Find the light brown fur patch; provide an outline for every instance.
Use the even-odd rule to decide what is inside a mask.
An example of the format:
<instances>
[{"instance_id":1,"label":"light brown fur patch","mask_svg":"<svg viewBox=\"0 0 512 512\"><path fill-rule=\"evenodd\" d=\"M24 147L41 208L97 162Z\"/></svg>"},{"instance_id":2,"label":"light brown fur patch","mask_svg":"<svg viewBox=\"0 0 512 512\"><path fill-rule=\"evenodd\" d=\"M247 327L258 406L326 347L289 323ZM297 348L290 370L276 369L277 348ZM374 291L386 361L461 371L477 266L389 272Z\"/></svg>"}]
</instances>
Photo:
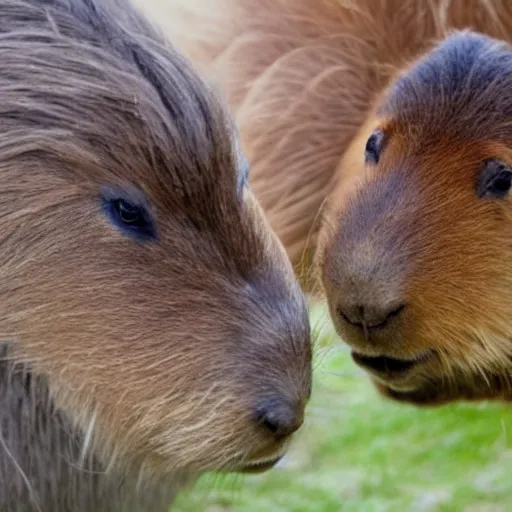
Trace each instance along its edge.
<instances>
[{"instance_id":1,"label":"light brown fur patch","mask_svg":"<svg viewBox=\"0 0 512 512\"><path fill-rule=\"evenodd\" d=\"M235 112L249 159L254 190L298 271L302 273L303 255L315 250L318 274L322 279L338 330L347 342L366 354L408 358L427 348L435 350L437 358L412 378L410 386L425 386L416 394L400 396L420 404L474 396L479 398L508 396L512 333L509 320L511 306L508 275L510 215L508 202L484 204L473 192L480 162L489 157L510 161L509 87L504 83L473 82L470 90L459 80L458 90L469 102L464 109L447 90L431 94L427 86L436 84L435 76L421 88L413 79L389 106L384 98L389 86L410 72L419 58L456 29L470 29L504 41L511 42L512 4L504 0L434 0L398 1L284 0L274 1L236 0L202 1L172 0L173 18L164 23L179 47L219 84ZM401 325L373 345L337 321L336 302L350 290L345 283L326 274L326 258L333 262L332 269L348 263L380 272L374 296L383 296L385 289L404 298L409 304ZM387 202L377 190L385 188L396 203L361 246L351 245L358 236L343 224ZM364 146L372 128L394 122L391 148L375 170L364 165ZM500 52L497 44L488 50L490 62ZM481 97L471 96L471 90L481 92ZM407 222L415 222L418 227L409 229Z\"/></svg>"}]
</instances>

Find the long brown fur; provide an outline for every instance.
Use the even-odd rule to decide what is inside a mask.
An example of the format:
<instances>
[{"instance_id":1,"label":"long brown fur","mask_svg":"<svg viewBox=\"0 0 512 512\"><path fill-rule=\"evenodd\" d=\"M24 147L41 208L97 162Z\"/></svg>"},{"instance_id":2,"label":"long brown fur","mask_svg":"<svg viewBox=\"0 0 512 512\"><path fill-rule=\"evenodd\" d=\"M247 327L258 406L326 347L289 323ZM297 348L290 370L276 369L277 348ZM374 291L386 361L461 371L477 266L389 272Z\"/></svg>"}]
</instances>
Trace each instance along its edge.
<instances>
[{"instance_id":1,"label":"long brown fur","mask_svg":"<svg viewBox=\"0 0 512 512\"><path fill-rule=\"evenodd\" d=\"M215 0L169 0L164 11L158 8L158 17L175 44L192 59L195 65L218 83L227 97L241 130L244 148L251 164L251 184L273 227L284 243L294 263L303 256L306 247L314 246L315 222L321 206L331 189L337 165L365 119L372 104L395 73L453 27L471 27L505 39L512 24L512 9L506 0L425 0L402 2L398 0L319 0Z\"/></svg>"},{"instance_id":2,"label":"long brown fur","mask_svg":"<svg viewBox=\"0 0 512 512\"><path fill-rule=\"evenodd\" d=\"M124 0L0 0L0 270L0 331L2 358L0 371L0 511L89 512L154 512L167 510L177 490L205 471L240 471L269 468L284 453L291 435L300 426L311 386L311 350L306 303L285 252L246 185L244 163L233 124L220 99L141 13ZM115 222L108 205L118 196L144 206L153 220L153 238L138 238Z\"/></svg>"},{"instance_id":3,"label":"long brown fur","mask_svg":"<svg viewBox=\"0 0 512 512\"><path fill-rule=\"evenodd\" d=\"M438 60L428 52L456 30L472 30L462 33L461 41L476 32L508 42L512 41L512 4L505 0L218 0L172 0L166 5L172 15L163 24L180 49L219 84L235 113L251 165L251 184L294 264L301 267L308 252L315 251L316 264L337 330L357 354L386 361L407 359L422 363L400 378L378 371L379 390L395 399L430 405L457 399L509 398L512 349L512 298L509 280L511 214L509 201L483 201L474 193L478 173L484 159L497 158L511 163L510 84L481 73L481 79L464 85L464 75L444 84L442 80L464 60L464 51L451 61ZM371 301L402 300L406 305L401 317L379 332L366 333L340 318L339 303L359 294ZM463 71L478 76L488 60L505 76L512 72L505 57L510 47L489 43L488 59L481 57ZM381 163L372 167L364 163L365 144L374 128L383 128L390 140ZM424 79L411 71L423 56L434 71ZM366 293L349 279L354 271L373 284ZM467 104L457 103L461 93ZM396 90L388 96L392 83Z\"/></svg>"}]
</instances>

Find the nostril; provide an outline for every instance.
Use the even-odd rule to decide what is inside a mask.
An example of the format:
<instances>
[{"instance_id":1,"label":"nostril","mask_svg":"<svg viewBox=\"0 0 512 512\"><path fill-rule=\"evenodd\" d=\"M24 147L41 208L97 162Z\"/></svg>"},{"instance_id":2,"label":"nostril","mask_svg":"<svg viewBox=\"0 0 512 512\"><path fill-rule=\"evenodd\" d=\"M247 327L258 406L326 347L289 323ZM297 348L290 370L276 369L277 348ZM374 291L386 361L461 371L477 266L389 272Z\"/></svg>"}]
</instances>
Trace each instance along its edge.
<instances>
[{"instance_id":1,"label":"nostril","mask_svg":"<svg viewBox=\"0 0 512 512\"><path fill-rule=\"evenodd\" d=\"M405 307L405 305L404 304L400 304L393 309L391 309L387 315L386 320L388 320L391 318L399 315Z\"/></svg>"},{"instance_id":2,"label":"nostril","mask_svg":"<svg viewBox=\"0 0 512 512\"><path fill-rule=\"evenodd\" d=\"M346 304L337 306L337 312L339 317L347 323L354 326L362 326L365 321L365 310L364 306L356 305L344 305Z\"/></svg>"},{"instance_id":3,"label":"nostril","mask_svg":"<svg viewBox=\"0 0 512 512\"><path fill-rule=\"evenodd\" d=\"M405 304L401 303L387 303L389 304L353 305L345 305L337 307L337 313L340 318L347 323L357 327L362 327L367 329L383 327L392 319L399 316L405 308Z\"/></svg>"},{"instance_id":4,"label":"nostril","mask_svg":"<svg viewBox=\"0 0 512 512\"><path fill-rule=\"evenodd\" d=\"M291 435L302 425L303 419L302 414L297 412L291 407L285 404L270 403L260 406L256 411L256 418L257 422L276 437L285 437Z\"/></svg>"},{"instance_id":5,"label":"nostril","mask_svg":"<svg viewBox=\"0 0 512 512\"><path fill-rule=\"evenodd\" d=\"M384 326L392 319L399 316L405 307L404 304L393 304L381 309L376 308L373 312L371 309L366 311L367 319L367 326L371 328L382 327Z\"/></svg>"},{"instance_id":6,"label":"nostril","mask_svg":"<svg viewBox=\"0 0 512 512\"><path fill-rule=\"evenodd\" d=\"M279 420L276 416L272 414L264 413L261 418L261 421L262 425L266 428L272 433L277 435L281 429Z\"/></svg>"},{"instance_id":7,"label":"nostril","mask_svg":"<svg viewBox=\"0 0 512 512\"><path fill-rule=\"evenodd\" d=\"M357 311L361 308L357 307L350 310L350 308L345 308L345 309L338 305L337 310L338 316L347 323L349 324L358 326L362 324L362 319L365 312Z\"/></svg>"}]
</instances>

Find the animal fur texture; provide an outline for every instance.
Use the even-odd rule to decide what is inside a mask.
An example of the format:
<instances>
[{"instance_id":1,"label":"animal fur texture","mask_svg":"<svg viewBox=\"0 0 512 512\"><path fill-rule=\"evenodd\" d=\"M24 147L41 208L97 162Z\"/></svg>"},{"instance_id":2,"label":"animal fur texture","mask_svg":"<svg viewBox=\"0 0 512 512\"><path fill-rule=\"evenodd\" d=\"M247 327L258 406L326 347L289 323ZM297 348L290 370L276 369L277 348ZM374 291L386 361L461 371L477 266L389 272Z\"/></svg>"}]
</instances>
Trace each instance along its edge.
<instances>
[{"instance_id":1,"label":"animal fur texture","mask_svg":"<svg viewBox=\"0 0 512 512\"><path fill-rule=\"evenodd\" d=\"M512 349L510 274L511 223L510 199L478 197L478 185L490 160L512 165L511 86L512 3L504 0L217 0L172 0L166 5L170 15L163 24L173 41L224 92L240 127L242 143L251 164L251 185L300 275L314 252L313 274L319 276L337 332L351 346L356 361L373 375L381 392L393 398L424 405L459 399L509 398ZM372 163L365 159L366 146L374 130L383 132L382 159Z\"/></svg>"},{"instance_id":2,"label":"animal fur texture","mask_svg":"<svg viewBox=\"0 0 512 512\"><path fill-rule=\"evenodd\" d=\"M404 2L396 0L319 0L171 0L154 12L148 4L149 14L157 13L162 25L178 48L192 59L193 63L217 83L227 98L241 130L243 145L251 165L251 184L273 227L284 243L292 260L296 263L304 254L305 248L314 245L314 235L321 223L315 223L321 206L331 190L339 162L381 92L395 74L453 28L471 27L499 38L508 39L512 22L512 7L504 0L421 0Z\"/></svg>"},{"instance_id":3,"label":"animal fur texture","mask_svg":"<svg viewBox=\"0 0 512 512\"><path fill-rule=\"evenodd\" d=\"M2 352L0 379L0 510L7 512L154 512L167 510L177 490L205 471L249 471L269 469L283 454L294 431L300 427L311 387L311 347L306 303L285 252L247 186L246 167L232 120L217 95L137 9L125 0L0 0L0 269L0 337ZM130 220L134 208L147 228L145 237ZM115 210L122 200L125 210Z\"/></svg>"}]
</instances>

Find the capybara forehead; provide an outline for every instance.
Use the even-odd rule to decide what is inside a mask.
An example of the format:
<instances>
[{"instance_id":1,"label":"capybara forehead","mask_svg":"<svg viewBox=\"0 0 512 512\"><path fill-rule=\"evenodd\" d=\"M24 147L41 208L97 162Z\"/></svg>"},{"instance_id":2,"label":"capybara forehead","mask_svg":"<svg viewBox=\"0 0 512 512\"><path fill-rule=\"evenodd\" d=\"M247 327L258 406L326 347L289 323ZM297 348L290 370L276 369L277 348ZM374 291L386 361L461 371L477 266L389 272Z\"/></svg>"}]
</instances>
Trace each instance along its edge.
<instances>
[{"instance_id":1,"label":"capybara forehead","mask_svg":"<svg viewBox=\"0 0 512 512\"><path fill-rule=\"evenodd\" d=\"M222 196L227 204L235 202L238 158L232 151L232 125L221 103L185 60L150 26L140 26L144 22L119 0L5 0L0 19L0 85L2 126L1 130L5 156L19 159L37 160L53 172L64 171L63 175L93 183L130 185L140 188L154 200L166 198L176 207L194 203L195 210L209 216L212 205L218 205Z\"/></svg>"},{"instance_id":2,"label":"capybara forehead","mask_svg":"<svg viewBox=\"0 0 512 512\"><path fill-rule=\"evenodd\" d=\"M502 142L510 141L509 120L512 114L512 48L506 43L472 31L456 31L405 71L389 88L379 111L380 115L394 120L397 124L406 126L411 134L415 134L417 143L425 145L425 138L434 138L441 134L450 136L477 139L491 139Z\"/></svg>"}]
</instances>

